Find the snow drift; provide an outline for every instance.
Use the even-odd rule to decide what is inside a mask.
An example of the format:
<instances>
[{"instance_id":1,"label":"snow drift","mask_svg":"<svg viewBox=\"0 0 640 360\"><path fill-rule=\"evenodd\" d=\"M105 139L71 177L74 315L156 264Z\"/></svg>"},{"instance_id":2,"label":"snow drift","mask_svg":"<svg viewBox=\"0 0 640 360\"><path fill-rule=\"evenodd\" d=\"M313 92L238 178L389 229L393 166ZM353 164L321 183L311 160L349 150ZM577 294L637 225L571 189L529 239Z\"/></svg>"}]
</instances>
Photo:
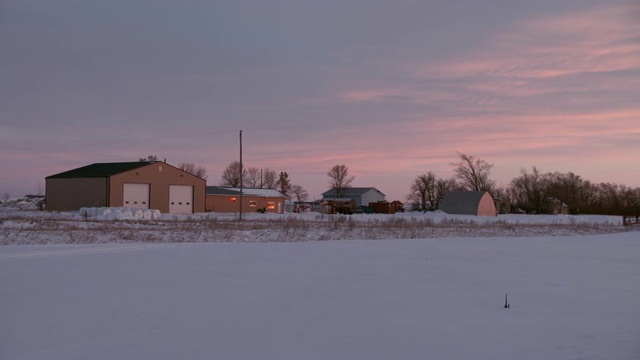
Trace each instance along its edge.
<instances>
[{"instance_id":1,"label":"snow drift","mask_svg":"<svg viewBox=\"0 0 640 360\"><path fill-rule=\"evenodd\" d=\"M156 209L142 209L126 207L83 207L78 212L80 216L97 220L140 220L159 219L161 216L161 212Z\"/></svg>"}]
</instances>

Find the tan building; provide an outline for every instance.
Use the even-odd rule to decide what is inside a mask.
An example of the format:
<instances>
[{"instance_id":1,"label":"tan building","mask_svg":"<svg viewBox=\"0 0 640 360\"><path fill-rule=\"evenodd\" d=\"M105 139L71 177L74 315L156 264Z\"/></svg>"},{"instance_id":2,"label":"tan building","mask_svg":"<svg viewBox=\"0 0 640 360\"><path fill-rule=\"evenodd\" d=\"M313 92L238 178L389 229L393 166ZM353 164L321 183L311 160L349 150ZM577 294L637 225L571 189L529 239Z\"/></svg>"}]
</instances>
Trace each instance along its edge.
<instances>
[{"instance_id":1,"label":"tan building","mask_svg":"<svg viewBox=\"0 0 640 360\"><path fill-rule=\"evenodd\" d=\"M164 213L186 214L204 212L205 208L205 193L206 181L168 164L163 162L143 162L97 163L46 177L46 209L54 211L67 211L78 210L82 207L128 207L146 209L157 209Z\"/></svg>"},{"instance_id":2,"label":"tan building","mask_svg":"<svg viewBox=\"0 0 640 360\"><path fill-rule=\"evenodd\" d=\"M284 213L284 209L285 197L278 191L271 189L264 189L242 188L242 212L255 212ZM239 212L241 195L240 197L240 188L233 188L213 186L206 186L206 212L230 213Z\"/></svg>"}]
</instances>

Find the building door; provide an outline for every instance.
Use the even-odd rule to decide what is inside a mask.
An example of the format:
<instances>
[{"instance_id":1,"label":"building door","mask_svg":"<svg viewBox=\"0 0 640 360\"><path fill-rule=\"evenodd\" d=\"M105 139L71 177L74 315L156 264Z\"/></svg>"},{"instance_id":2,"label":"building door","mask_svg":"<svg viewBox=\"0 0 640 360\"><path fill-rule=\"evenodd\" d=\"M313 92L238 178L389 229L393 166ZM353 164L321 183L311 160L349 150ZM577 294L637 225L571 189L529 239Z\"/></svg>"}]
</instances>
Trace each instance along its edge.
<instances>
[{"instance_id":1,"label":"building door","mask_svg":"<svg viewBox=\"0 0 640 360\"><path fill-rule=\"evenodd\" d=\"M123 191L123 206L127 207L143 209L149 209L149 204L150 184L137 184L125 183Z\"/></svg>"},{"instance_id":2,"label":"building door","mask_svg":"<svg viewBox=\"0 0 640 360\"><path fill-rule=\"evenodd\" d=\"M170 185L169 190L169 200L170 204L169 209L169 213L180 214L189 214L193 213L193 186L183 185Z\"/></svg>"}]
</instances>

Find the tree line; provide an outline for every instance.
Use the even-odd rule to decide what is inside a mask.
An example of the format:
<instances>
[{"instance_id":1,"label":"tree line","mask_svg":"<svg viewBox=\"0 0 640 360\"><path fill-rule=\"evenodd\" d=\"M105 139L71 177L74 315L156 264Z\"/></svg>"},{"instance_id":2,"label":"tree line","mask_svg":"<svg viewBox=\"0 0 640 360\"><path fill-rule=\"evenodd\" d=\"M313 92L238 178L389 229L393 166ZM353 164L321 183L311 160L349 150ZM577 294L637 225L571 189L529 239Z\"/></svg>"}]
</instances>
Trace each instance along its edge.
<instances>
[{"instance_id":1,"label":"tree line","mask_svg":"<svg viewBox=\"0 0 640 360\"><path fill-rule=\"evenodd\" d=\"M530 172L521 168L521 175L515 178L505 187L498 187L490 177L493 164L470 155L458 153L458 161L450 163L453 168L454 175L450 178L438 178L433 171L429 171L416 177L410 187L410 192L407 198L417 210L436 210L445 194L451 191L487 191L496 199L508 201L513 209L518 209L523 212L543 214L551 212L553 202L558 201L568 205L570 214L593 214L616 215L622 214L632 208L640 207L640 189L613 183L593 183L572 172L554 172L542 173L535 165Z\"/></svg>"},{"instance_id":2,"label":"tree line","mask_svg":"<svg viewBox=\"0 0 640 360\"><path fill-rule=\"evenodd\" d=\"M491 171L494 165L472 155L457 152L457 161L449 163L453 168L453 176L449 178L440 178L432 171L418 175L410 185L410 193L405 197L415 210L437 210L446 193L453 191L487 191L496 199L510 203L513 210L529 213L543 214L552 212L552 203L558 201L567 205L571 214L592 214L615 215L623 214L630 209L640 207L640 189L614 183L593 183L572 172L553 172L543 173L535 166L529 171L522 168L519 176L513 178L507 186L499 187L491 177ZM233 161L224 169L219 186L257 188L276 189L289 200L306 201L309 197L308 193L302 186L292 183L287 172L277 172L268 168L244 167L237 161ZM349 168L343 164L334 165L327 173L329 189L335 189L337 197L342 197L356 177L349 175ZM206 168L190 163L182 163L177 166L188 173L207 179ZM158 161L157 156L151 155L139 161Z\"/></svg>"},{"instance_id":3,"label":"tree line","mask_svg":"<svg viewBox=\"0 0 640 360\"><path fill-rule=\"evenodd\" d=\"M273 189L279 191L286 199L300 201L305 201L308 197L308 193L301 185L293 184L287 172L283 171L278 173L274 170L267 168L260 168L252 167L246 168L238 161L233 161L227 166L223 172L220 184L221 186L236 187L234 188L243 187L262 189Z\"/></svg>"}]
</instances>

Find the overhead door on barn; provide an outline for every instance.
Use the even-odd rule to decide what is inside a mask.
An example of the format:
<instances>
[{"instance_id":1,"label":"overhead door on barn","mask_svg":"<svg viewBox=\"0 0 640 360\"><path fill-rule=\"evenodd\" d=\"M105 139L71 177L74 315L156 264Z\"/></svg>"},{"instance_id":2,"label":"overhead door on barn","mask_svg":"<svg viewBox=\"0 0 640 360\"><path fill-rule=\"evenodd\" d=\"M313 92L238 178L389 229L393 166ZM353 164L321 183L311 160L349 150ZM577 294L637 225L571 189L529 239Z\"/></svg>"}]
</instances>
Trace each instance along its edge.
<instances>
[{"instance_id":1,"label":"overhead door on barn","mask_svg":"<svg viewBox=\"0 0 640 360\"><path fill-rule=\"evenodd\" d=\"M123 206L128 207L144 209L149 209L150 184L139 184L125 183L123 190Z\"/></svg>"},{"instance_id":2,"label":"overhead door on barn","mask_svg":"<svg viewBox=\"0 0 640 360\"><path fill-rule=\"evenodd\" d=\"M193 186L185 185L170 185L169 190L169 203L170 201L169 211L170 213L181 214L189 214L193 213Z\"/></svg>"}]
</instances>

